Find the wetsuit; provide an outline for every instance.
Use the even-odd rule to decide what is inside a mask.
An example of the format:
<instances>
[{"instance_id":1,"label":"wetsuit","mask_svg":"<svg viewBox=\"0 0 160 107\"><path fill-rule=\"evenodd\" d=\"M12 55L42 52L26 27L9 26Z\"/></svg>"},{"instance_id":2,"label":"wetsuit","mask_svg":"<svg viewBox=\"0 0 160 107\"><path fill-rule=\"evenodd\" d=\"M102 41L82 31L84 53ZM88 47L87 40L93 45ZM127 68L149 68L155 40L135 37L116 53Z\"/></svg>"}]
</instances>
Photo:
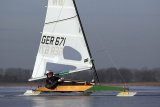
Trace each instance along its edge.
<instances>
[{"instance_id":1,"label":"wetsuit","mask_svg":"<svg viewBox=\"0 0 160 107\"><path fill-rule=\"evenodd\" d=\"M46 79L46 83L45 87L51 89L52 89L56 88L59 83L58 81L60 78L61 77L53 76L51 77Z\"/></svg>"}]
</instances>

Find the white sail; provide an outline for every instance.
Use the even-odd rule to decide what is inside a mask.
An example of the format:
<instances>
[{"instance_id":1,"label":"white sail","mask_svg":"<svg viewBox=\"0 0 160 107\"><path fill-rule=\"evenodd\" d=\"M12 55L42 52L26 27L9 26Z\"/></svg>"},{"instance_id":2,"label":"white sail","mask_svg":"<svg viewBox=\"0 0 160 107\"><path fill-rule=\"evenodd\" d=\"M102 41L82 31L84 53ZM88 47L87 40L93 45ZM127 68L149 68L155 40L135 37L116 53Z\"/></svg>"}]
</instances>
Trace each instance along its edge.
<instances>
[{"instance_id":1,"label":"white sail","mask_svg":"<svg viewBox=\"0 0 160 107\"><path fill-rule=\"evenodd\" d=\"M80 69L91 68L92 66L91 60L84 37L76 11L74 5L73 0L50 0L48 1L47 12L44 27L42 35L38 52L32 76L32 79L35 78L43 77L45 74L46 64L49 63L53 63L67 65L71 65L76 67L76 69ZM81 59L79 60L65 59L64 56L64 48L66 47L70 47L79 52L81 56Z\"/></svg>"}]
</instances>

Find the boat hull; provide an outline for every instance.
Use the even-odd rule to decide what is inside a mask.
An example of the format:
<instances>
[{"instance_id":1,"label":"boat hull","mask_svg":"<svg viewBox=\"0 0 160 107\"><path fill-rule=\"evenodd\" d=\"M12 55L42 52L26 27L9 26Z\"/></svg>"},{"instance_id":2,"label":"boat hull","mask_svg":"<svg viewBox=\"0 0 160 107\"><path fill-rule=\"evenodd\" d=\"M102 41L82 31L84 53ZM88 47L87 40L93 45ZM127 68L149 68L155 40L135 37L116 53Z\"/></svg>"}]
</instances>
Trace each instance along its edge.
<instances>
[{"instance_id":1,"label":"boat hull","mask_svg":"<svg viewBox=\"0 0 160 107\"><path fill-rule=\"evenodd\" d=\"M121 91L124 89L121 87L117 87L109 86L95 85L68 85L64 86L57 86L57 87L53 89L49 89L45 87L40 87L35 90L35 91L48 92L77 92L92 91Z\"/></svg>"},{"instance_id":2,"label":"boat hull","mask_svg":"<svg viewBox=\"0 0 160 107\"><path fill-rule=\"evenodd\" d=\"M27 96L28 94L28 96L33 95L39 95L40 93L47 92L54 92L58 93L56 92L62 93L77 92L82 92L84 96L85 95L89 95L93 92L98 91L119 91L120 93L119 92L117 96L130 96L134 96L136 93L135 93L132 95L132 91L131 93L129 92L124 92L124 88L122 87L107 86L99 85L66 85L62 86L64 85L61 85L57 86L57 87L53 89L49 89L45 87L41 87L37 88L34 90L28 90L23 94Z\"/></svg>"},{"instance_id":3,"label":"boat hull","mask_svg":"<svg viewBox=\"0 0 160 107\"><path fill-rule=\"evenodd\" d=\"M67 86L57 86L57 87L53 89L49 89L45 87L40 87L35 90L36 91L49 92L82 92L87 90L91 88L92 87L94 86L90 85L76 85L74 86L71 85Z\"/></svg>"}]
</instances>

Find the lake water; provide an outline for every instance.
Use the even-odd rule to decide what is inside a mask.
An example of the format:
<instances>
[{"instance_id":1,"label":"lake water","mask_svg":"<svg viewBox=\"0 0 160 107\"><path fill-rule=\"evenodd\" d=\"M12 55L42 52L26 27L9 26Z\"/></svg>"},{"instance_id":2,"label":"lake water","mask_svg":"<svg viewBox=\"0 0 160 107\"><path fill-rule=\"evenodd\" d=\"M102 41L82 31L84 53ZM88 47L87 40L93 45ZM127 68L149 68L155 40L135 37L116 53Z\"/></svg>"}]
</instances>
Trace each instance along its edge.
<instances>
[{"instance_id":1,"label":"lake water","mask_svg":"<svg viewBox=\"0 0 160 107\"><path fill-rule=\"evenodd\" d=\"M0 86L0 107L160 107L160 87L131 87L131 90L139 93L136 96L132 97L116 97L117 92L96 92L89 96L85 96L78 94L73 93L69 94L62 94L64 93L59 94L55 94L51 93L43 94L40 96L23 96L24 91L31 88L32 87L4 87Z\"/></svg>"}]
</instances>

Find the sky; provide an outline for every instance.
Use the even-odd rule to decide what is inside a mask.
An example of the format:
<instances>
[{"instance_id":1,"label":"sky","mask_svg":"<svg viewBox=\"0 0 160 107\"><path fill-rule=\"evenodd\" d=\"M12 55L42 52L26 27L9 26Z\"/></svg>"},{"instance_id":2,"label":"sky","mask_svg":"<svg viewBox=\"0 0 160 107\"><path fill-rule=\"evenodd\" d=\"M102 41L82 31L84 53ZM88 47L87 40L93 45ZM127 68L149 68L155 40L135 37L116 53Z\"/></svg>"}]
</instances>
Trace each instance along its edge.
<instances>
[{"instance_id":1,"label":"sky","mask_svg":"<svg viewBox=\"0 0 160 107\"><path fill-rule=\"evenodd\" d=\"M86 35L90 48L92 54L97 68L119 67L134 68L153 68L160 67L160 11L160 0L76 0L79 12ZM0 68L16 67L33 69L41 35L45 18L46 10L47 0L1 0L0 3Z\"/></svg>"}]
</instances>

